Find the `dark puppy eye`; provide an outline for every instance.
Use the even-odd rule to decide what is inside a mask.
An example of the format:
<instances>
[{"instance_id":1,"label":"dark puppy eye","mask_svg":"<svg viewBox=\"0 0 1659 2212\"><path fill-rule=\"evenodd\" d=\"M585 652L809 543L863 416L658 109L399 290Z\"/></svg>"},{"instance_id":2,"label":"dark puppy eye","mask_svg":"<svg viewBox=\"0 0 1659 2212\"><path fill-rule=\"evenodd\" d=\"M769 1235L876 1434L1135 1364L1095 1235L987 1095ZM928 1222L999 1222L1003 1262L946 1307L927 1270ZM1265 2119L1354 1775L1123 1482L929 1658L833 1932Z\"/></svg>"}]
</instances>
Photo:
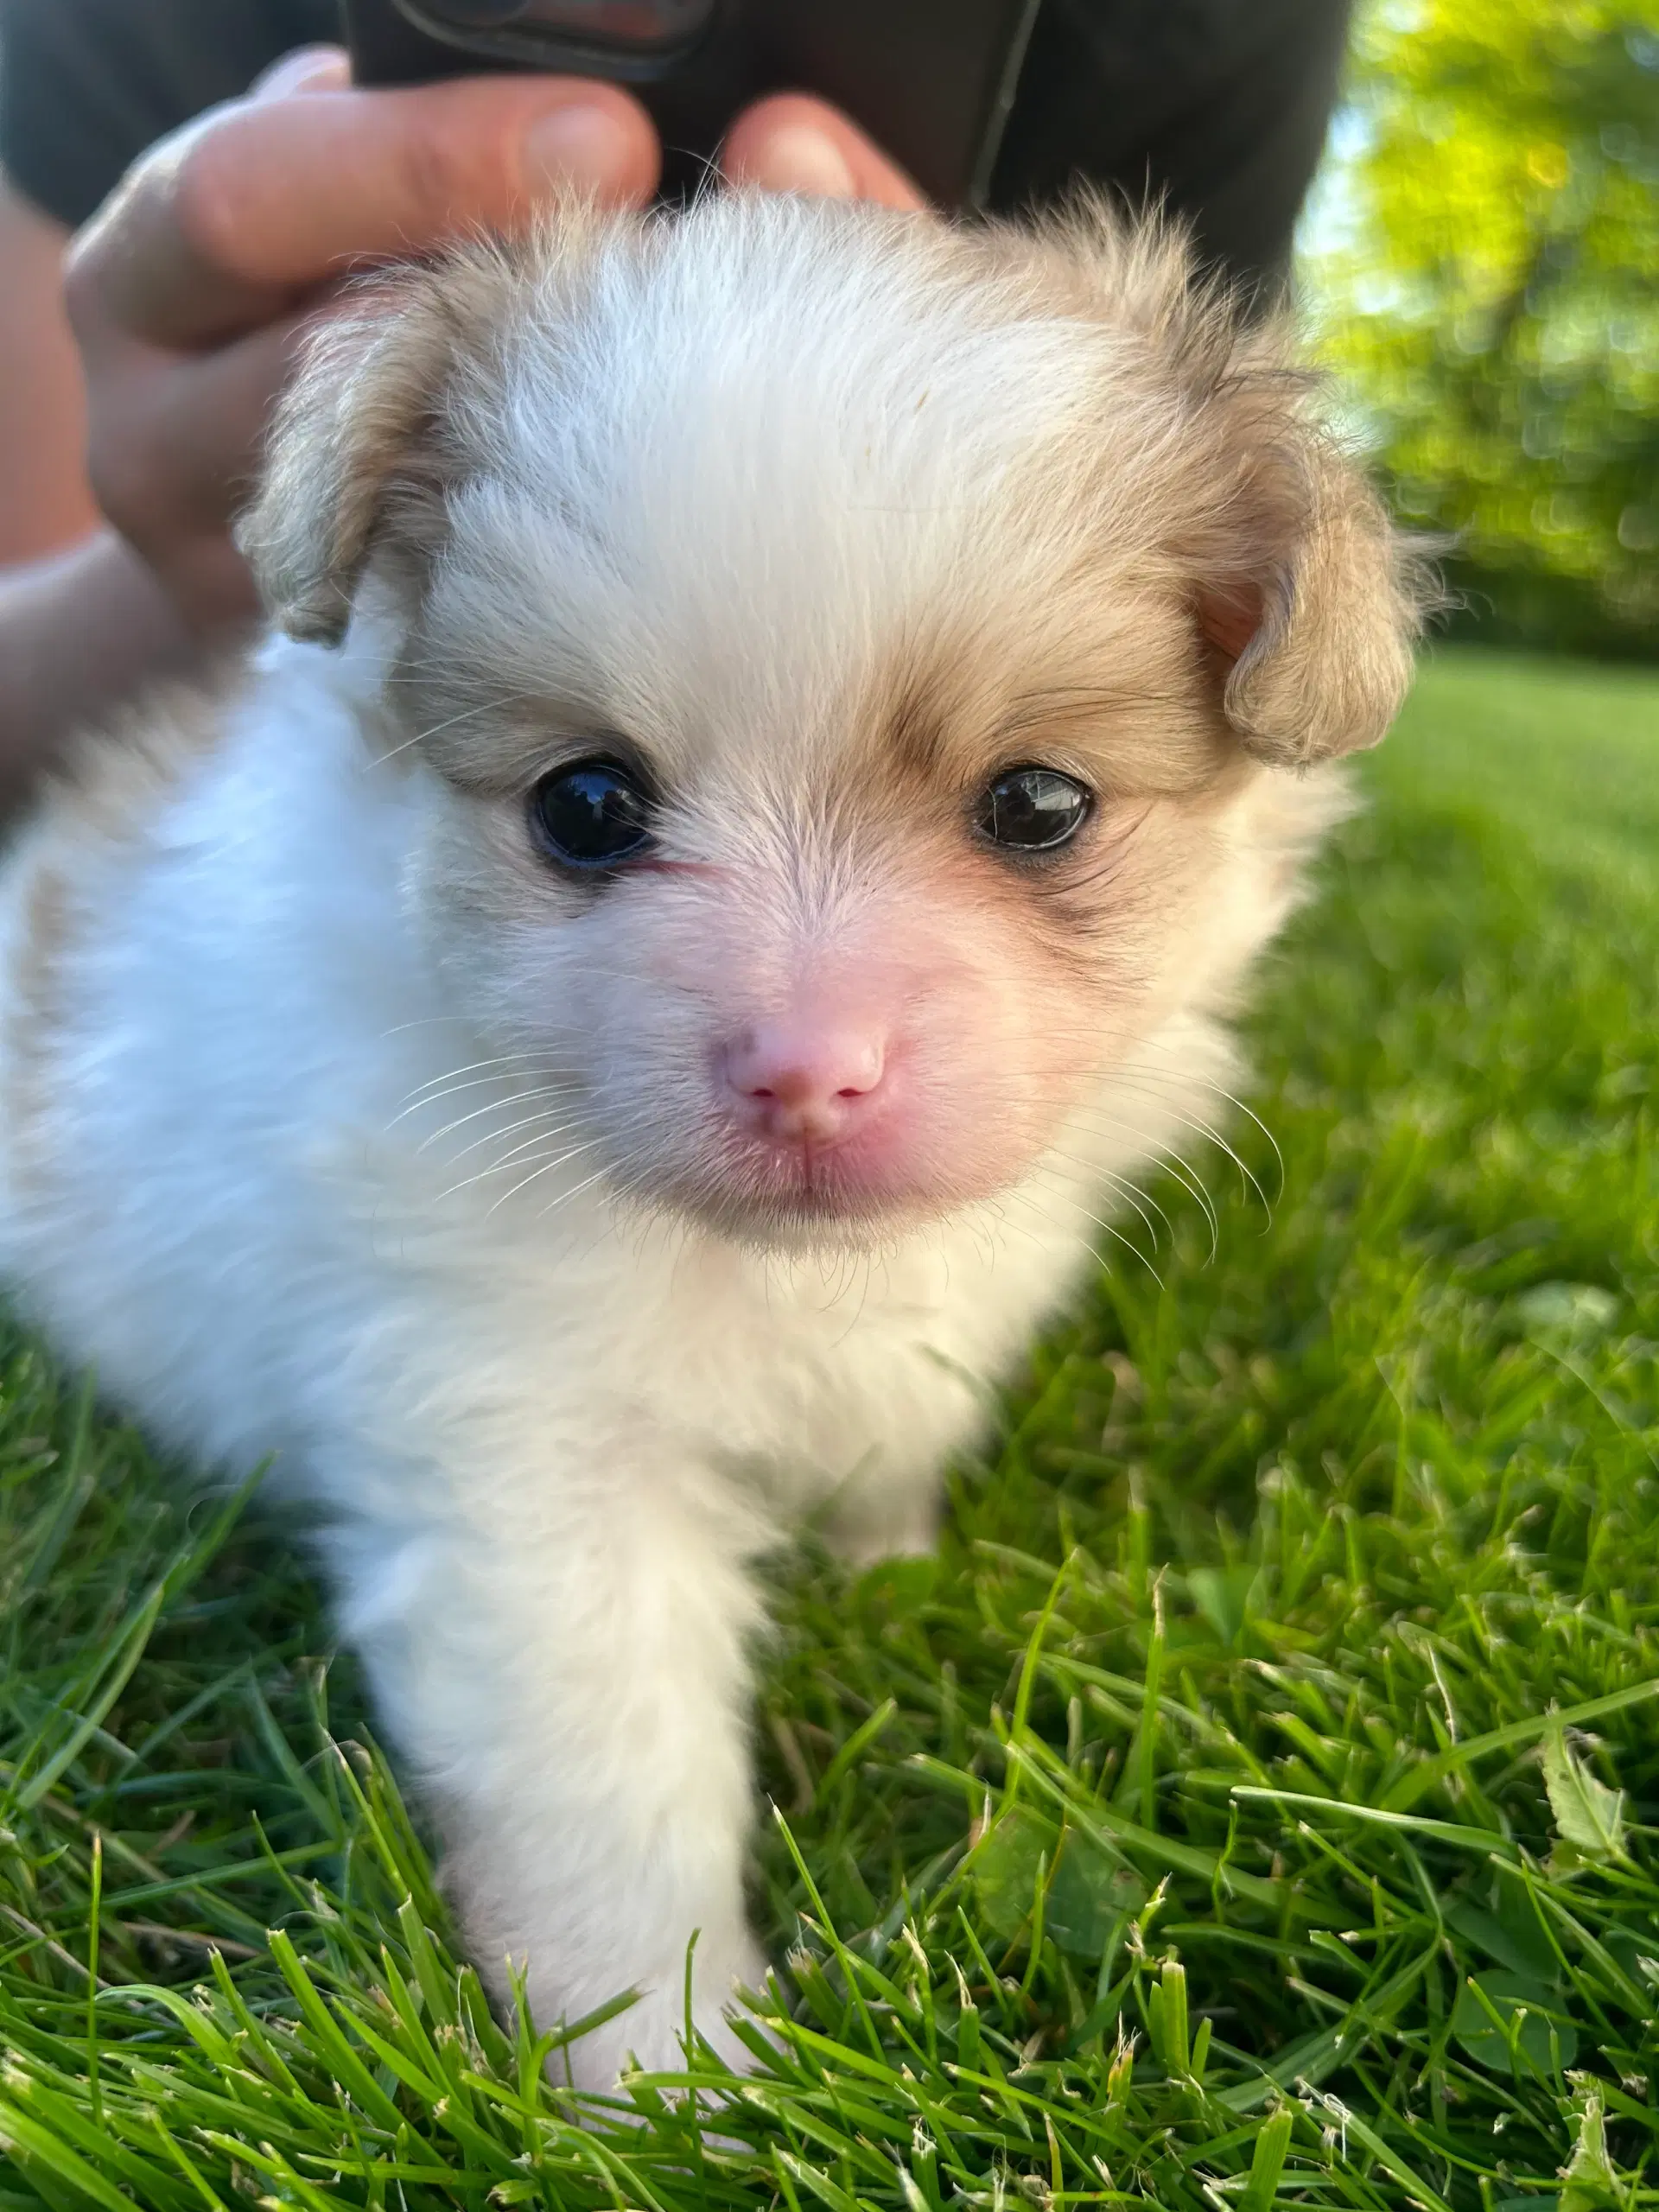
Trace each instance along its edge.
<instances>
[{"instance_id":1,"label":"dark puppy eye","mask_svg":"<svg viewBox=\"0 0 1659 2212\"><path fill-rule=\"evenodd\" d=\"M563 866L585 870L609 869L639 855L652 844L652 798L638 772L616 760L590 758L561 768L538 781L529 796L531 827L543 849Z\"/></svg>"},{"instance_id":2,"label":"dark puppy eye","mask_svg":"<svg viewBox=\"0 0 1659 2212\"><path fill-rule=\"evenodd\" d=\"M1065 845L1077 833L1091 810L1092 796L1085 787L1069 776L1043 766L1026 766L1005 771L988 785L978 802L975 818L976 830L991 843L1015 852L1046 852Z\"/></svg>"}]
</instances>

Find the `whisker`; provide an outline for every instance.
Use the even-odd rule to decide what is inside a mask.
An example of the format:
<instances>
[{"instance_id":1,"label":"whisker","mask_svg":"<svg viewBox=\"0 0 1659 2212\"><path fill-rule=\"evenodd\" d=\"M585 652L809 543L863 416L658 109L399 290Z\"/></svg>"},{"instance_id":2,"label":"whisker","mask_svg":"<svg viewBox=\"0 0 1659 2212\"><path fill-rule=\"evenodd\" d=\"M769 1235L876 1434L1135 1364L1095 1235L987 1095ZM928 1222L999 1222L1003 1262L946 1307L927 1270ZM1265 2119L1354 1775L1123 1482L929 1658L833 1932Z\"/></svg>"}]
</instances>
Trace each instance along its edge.
<instances>
[{"instance_id":1,"label":"whisker","mask_svg":"<svg viewBox=\"0 0 1659 2212\"><path fill-rule=\"evenodd\" d=\"M484 1087L486 1082L508 1080L506 1077L474 1079L438 1090L400 1110L385 1127L388 1134L413 1116L429 1108L436 1108L466 1092ZM480 1111L490 1111L495 1107L514 1105L523 1097L541 1096L563 1103L569 1103L582 1093L582 1085L537 1083L532 1088L491 1101Z\"/></svg>"},{"instance_id":2,"label":"whisker","mask_svg":"<svg viewBox=\"0 0 1659 2212\"><path fill-rule=\"evenodd\" d=\"M1151 1086L1162 1085L1189 1095L1194 1090L1205 1090L1235 1106L1240 1103L1217 1084L1173 1075L1164 1071L1122 1065L1110 1071L1109 1086L1132 1094L1140 1090L1159 1113L1214 1145L1236 1166L1243 1185L1253 1192L1270 1221L1274 1207L1258 1178L1215 1122L1177 1109L1167 1096L1161 1096ZM1284 1185L1282 1156L1267 1126L1249 1108L1240 1108L1266 1134L1278 1163L1281 1195ZM1092 1112L1098 1116L1105 1109L1087 1101L1071 1111L1078 1119ZM1116 1125L1139 1135L1143 1142L1155 1143L1144 1131L1136 1131L1133 1124L1117 1122Z\"/></svg>"},{"instance_id":3,"label":"whisker","mask_svg":"<svg viewBox=\"0 0 1659 2212\"><path fill-rule=\"evenodd\" d=\"M420 1109L460 1091L505 1082L534 1080L556 1083L569 1073L564 1068L521 1065L467 1078L463 1071L454 1071L450 1077L434 1078L416 1094L408 1095L408 1103L402 1106L389 1127L394 1126ZM581 1087L578 1080L567 1080L563 1087L570 1090Z\"/></svg>"},{"instance_id":4,"label":"whisker","mask_svg":"<svg viewBox=\"0 0 1659 2212\"><path fill-rule=\"evenodd\" d=\"M1066 1109L1064 1119L1086 1135L1113 1131L1132 1140L1135 1149L1173 1174L1211 1217L1211 1209L1207 1189L1190 1161L1173 1145L1141 1125L1111 1113L1105 1105L1086 1101ZM1105 1162L1089 1160L1083 1163L1092 1175L1116 1173Z\"/></svg>"},{"instance_id":5,"label":"whisker","mask_svg":"<svg viewBox=\"0 0 1659 2212\"><path fill-rule=\"evenodd\" d=\"M1197 1203L1205 1218L1211 1239L1212 1259L1218 1249L1220 1224L1218 1210L1198 1172L1178 1152L1118 1117L1104 1116L1102 1109L1086 1109L1073 1117L1081 1122L1086 1113L1113 1128L1136 1139L1143 1150L1149 1154ZM1109 1176L1113 1173L1102 1168L1094 1172Z\"/></svg>"},{"instance_id":6,"label":"whisker","mask_svg":"<svg viewBox=\"0 0 1659 2212\"><path fill-rule=\"evenodd\" d=\"M442 1139L480 1118L537 1098L546 1102L532 1120L544 1120L547 1114L569 1103L556 1095L533 1088L470 1110L422 1140L416 1152L423 1154ZM523 1119L505 1129L486 1133L454 1154L454 1158L465 1157L467 1152L497 1137L504 1137L530 1123Z\"/></svg>"},{"instance_id":7,"label":"whisker","mask_svg":"<svg viewBox=\"0 0 1659 2212\"><path fill-rule=\"evenodd\" d=\"M522 1161L539 1147L554 1143L573 1131L589 1126L579 1118L548 1125L544 1116L531 1116L505 1130L489 1132L454 1154L447 1164L451 1166L490 1141L499 1141L522 1128L535 1128L535 1133L474 1173L437 1194L442 1200L474 1187ZM654 1125L650 1110L640 1108L606 1131L594 1134L588 1143L567 1148L560 1157L569 1159L594 1145L631 1136ZM643 1147L632 1147L625 1157L630 1160L643 1155Z\"/></svg>"},{"instance_id":8,"label":"whisker","mask_svg":"<svg viewBox=\"0 0 1659 2212\"><path fill-rule=\"evenodd\" d=\"M1154 1212L1173 1238L1173 1226L1166 1210L1145 1191L1114 1171L1052 1144L1045 1149L1044 1159L1066 1161L1077 1171L1079 1179L1090 1184L1103 1183L1120 1194L1141 1219L1156 1245L1159 1236Z\"/></svg>"},{"instance_id":9,"label":"whisker","mask_svg":"<svg viewBox=\"0 0 1659 2212\"><path fill-rule=\"evenodd\" d=\"M1201 1135L1215 1146L1230 1160L1240 1175L1242 1185L1252 1192L1262 1208L1270 1225L1273 1217L1274 1207L1259 1179L1221 1131L1208 1121L1174 1112L1166 1105L1161 1109L1179 1123ZM1282 1160L1281 1160L1281 1186L1283 1183Z\"/></svg>"},{"instance_id":10,"label":"whisker","mask_svg":"<svg viewBox=\"0 0 1659 2212\"><path fill-rule=\"evenodd\" d=\"M580 1120L549 1127L543 1127L497 1158L485 1172L488 1174L497 1173L519 1161L539 1145L553 1142L588 1126ZM486 1137L465 1148L469 1151L479 1149L479 1144L491 1141ZM512 1128L499 1133L504 1138L515 1133ZM596 1133L593 1141L603 1141L604 1138ZM531 1122L524 1122L516 1127L531 1127ZM464 1151L454 1156L458 1159L467 1156Z\"/></svg>"},{"instance_id":11,"label":"whisker","mask_svg":"<svg viewBox=\"0 0 1659 2212\"><path fill-rule=\"evenodd\" d=\"M502 1143L522 1130L534 1129L534 1135L523 1139L507 1153L496 1154L493 1173L532 1144L558 1139L592 1126L580 1116L551 1122L545 1113L523 1118L503 1129L489 1131L446 1156L444 1164L450 1167L489 1145Z\"/></svg>"},{"instance_id":12,"label":"whisker","mask_svg":"<svg viewBox=\"0 0 1659 2212\"><path fill-rule=\"evenodd\" d=\"M547 1047L540 1046L533 1048L523 1048L455 1066L417 1086L408 1095L414 1097L427 1090L445 1083L455 1077L472 1074L475 1071L522 1065L526 1060L545 1060ZM551 1067L554 1072L563 1071L563 1064L554 1063Z\"/></svg>"},{"instance_id":13,"label":"whisker","mask_svg":"<svg viewBox=\"0 0 1659 2212\"><path fill-rule=\"evenodd\" d=\"M537 1216L538 1221L544 1219L561 1207L567 1205L609 1174L616 1173L619 1167L630 1164L634 1154L602 1167L569 1191L562 1193L541 1210ZM526 1180L537 1179L534 1176Z\"/></svg>"},{"instance_id":14,"label":"whisker","mask_svg":"<svg viewBox=\"0 0 1659 2212\"><path fill-rule=\"evenodd\" d=\"M570 1147L537 1168L535 1173L498 1197L488 1211L491 1215L537 1175L550 1171L564 1161L592 1148L602 1140L593 1138L577 1147ZM492 1165L447 1188L437 1195L441 1200L454 1197L485 1180L499 1170Z\"/></svg>"},{"instance_id":15,"label":"whisker","mask_svg":"<svg viewBox=\"0 0 1659 2212\"><path fill-rule=\"evenodd\" d=\"M986 1224L987 1239L991 1247L991 1264L995 1263L995 1243L998 1232L1007 1231L1027 1237L1033 1243L1039 1243L1035 1232L1021 1224L1014 1224L1007 1219L1000 1198L982 1202L982 1210L994 1216L995 1219Z\"/></svg>"},{"instance_id":16,"label":"whisker","mask_svg":"<svg viewBox=\"0 0 1659 2212\"><path fill-rule=\"evenodd\" d=\"M1143 1252L1114 1227L1078 1204L1062 1190L1057 1189L1048 1194L1059 1198L1131 1253L1148 1271L1162 1288L1161 1280ZM1061 1228L1054 1216L1038 1202L1036 1194L1027 1186L1014 1186L1003 1194L1026 1205L1056 1228ZM1086 1244L1099 1265L1108 1265L1107 1256L1096 1247L1092 1239L1086 1239Z\"/></svg>"},{"instance_id":17,"label":"whisker","mask_svg":"<svg viewBox=\"0 0 1659 2212\"><path fill-rule=\"evenodd\" d=\"M1255 1126L1272 1149L1281 1179L1281 1197L1283 1193L1285 1168L1282 1153L1270 1128L1249 1104L1211 1078L1199 1077L1198 1085L1232 1107ZM1143 1045L1173 1052L1173 1046L1161 1046L1158 1039L1141 1039ZM1154 1073L1155 1079L1172 1081L1179 1079L1159 1071L1141 1071ZM1134 1071L1135 1064L1129 1064L1129 1071Z\"/></svg>"},{"instance_id":18,"label":"whisker","mask_svg":"<svg viewBox=\"0 0 1659 2212\"><path fill-rule=\"evenodd\" d=\"M404 752L448 729L486 713L499 712L515 704L525 704L525 695L509 693L483 700L459 711L445 720L418 731L372 760L373 766L384 765Z\"/></svg>"},{"instance_id":19,"label":"whisker","mask_svg":"<svg viewBox=\"0 0 1659 2212\"><path fill-rule=\"evenodd\" d=\"M379 1033L383 1039L408 1033L416 1028L443 1024L454 1025L470 1022L470 1017L457 1013L447 1013L416 1018L407 1021L391 1026Z\"/></svg>"},{"instance_id":20,"label":"whisker","mask_svg":"<svg viewBox=\"0 0 1659 2212\"><path fill-rule=\"evenodd\" d=\"M1140 1261L1162 1291L1165 1287L1161 1278L1147 1256L1116 1227L1074 1198L1062 1188L1056 1188L1055 1194L1097 1226ZM1046 1173L1040 1166L1035 1172L1040 1177ZM1020 1195L1017 1188L1012 1195Z\"/></svg>"}]
</instances>

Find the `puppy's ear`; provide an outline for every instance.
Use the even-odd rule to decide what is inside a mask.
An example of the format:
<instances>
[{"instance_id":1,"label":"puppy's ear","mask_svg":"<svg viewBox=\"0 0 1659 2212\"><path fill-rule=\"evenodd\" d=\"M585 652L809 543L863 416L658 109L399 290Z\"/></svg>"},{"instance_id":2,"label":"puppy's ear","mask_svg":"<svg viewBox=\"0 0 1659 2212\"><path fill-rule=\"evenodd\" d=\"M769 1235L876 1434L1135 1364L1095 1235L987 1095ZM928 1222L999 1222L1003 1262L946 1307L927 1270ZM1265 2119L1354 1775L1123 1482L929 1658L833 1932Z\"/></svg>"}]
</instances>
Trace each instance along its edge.
<instances>
[{"instance_id":1,"label":"puppy's ear","mask_svg":"<svg viewBox=\"0 0 1659 2212\"><path fill-rule=\"evenodd\" d=\"M407 270L366 283L349 313L325 325L313 341L299 374L279 409L269 438L264 484L235 531L272 621L297 639L337 645L346 635L357 586L370 554L396 520L417 541L420 518L438 512L445 469L441 422L445 397L461 360L469 319L452 283L435 270Z\"/></svg>"},{"instance_id":2,"label":"puppy's ear","mask_svg":"<svg viewBox=\"0 0 1659 2212\"><path fill-rule=\"evenodd\" d=\"M1223 710L1244 746L1263 761L1300 766L1373 745L1383 736L1402 700L1411 677L1413 642L1433 591L1415 548L1398 532L1363 474L1306 415L1307 381L1283 371L1246 372L1230 389L1224 383L1212 403L1221 418L1218 454L1226 493L1202 532L1196 606L1198 625L1224 671Z\"/></svg>"},{"instance_id":3,"label":"puppy's ear","mask_svg":"<svg viewBox=\"0 0 1659 2212\"><path fill-rule=\"evenodd\" d=\"M1157 440L1158 500L1192 593L1197 625L1218 670L1224 715L1250 753L1278 766L1302 766L1375 744L1384 734L1410 682L1412 642L1439 594L1420 548L1395 531L1378 496L1317 420L1317 382L1295 366L1299 349L1287 318L1255 319L1246 299L1200 270L1186 232L1163 214L1135 220L1107 201L1086 195L1046 232L1103 321L1136 333L1168 380L1183 435Z\"/></svg>"}]
</instances>

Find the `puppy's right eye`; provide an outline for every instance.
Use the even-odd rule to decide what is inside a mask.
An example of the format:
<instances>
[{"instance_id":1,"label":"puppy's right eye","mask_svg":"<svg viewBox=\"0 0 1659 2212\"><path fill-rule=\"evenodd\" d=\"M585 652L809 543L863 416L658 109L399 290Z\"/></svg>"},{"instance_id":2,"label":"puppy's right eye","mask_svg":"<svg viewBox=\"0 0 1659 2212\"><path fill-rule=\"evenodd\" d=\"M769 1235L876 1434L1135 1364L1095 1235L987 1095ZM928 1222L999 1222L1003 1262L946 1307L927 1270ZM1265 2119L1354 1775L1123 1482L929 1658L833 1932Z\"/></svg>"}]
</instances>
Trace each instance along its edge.
<instances>
[{"instance_id":1,"label":"puppy's right eye","mask_svg":"<svg viewBox=\"0 0 1659 2212\"><path fill-rule=\"evenodd\" d=\"M543 852L564 867L588 871L613 868L640 855L653 842L651 828L652 798L638 772L618 760L599 758L582 760L558 769L538 782L530 793L529 813L532 832Z\"/></svg>"}]
</instances>

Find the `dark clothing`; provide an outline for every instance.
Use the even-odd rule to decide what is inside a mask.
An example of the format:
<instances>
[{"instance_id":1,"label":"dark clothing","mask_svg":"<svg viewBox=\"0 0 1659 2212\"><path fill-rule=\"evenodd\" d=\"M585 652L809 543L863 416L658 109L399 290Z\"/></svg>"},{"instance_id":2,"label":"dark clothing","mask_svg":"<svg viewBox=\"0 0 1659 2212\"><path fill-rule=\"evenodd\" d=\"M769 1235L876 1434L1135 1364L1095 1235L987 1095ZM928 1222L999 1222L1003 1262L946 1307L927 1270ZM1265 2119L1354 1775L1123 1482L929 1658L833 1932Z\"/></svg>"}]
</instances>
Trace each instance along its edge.
<instances>
[{"instance_id":1,"label":"dark clothing","mask_svg":"<svg viewBox=\"0 0 1659 2212\"><path fill-rule=\"evenodd\" d=\"M1156 198L1191 221L1205 255L1245 282L1274 281L1287 275L1295 219L1322 152L1346 49L1351 0L1043 0L999 166L995 199L1004 208L1057 199L1078 175L1118 188L1137 206Z\"/></svg>"},{"instance_id":2,"label":"dark clothing","mask_svg":"<svg viewBox=\"0 0 1659 2212\"><path fill-rule=\"evenodd\" d=\"M1045 0L996 178L995 204L1009 208L1056 197L1078 175L1121 189L1137 203L1158 195L1193 220L1204 248L1230 271L1248 280L1281 273L1297 210L1319 156L1344 48L1349 0ZM236 94L292 47L339 35L336 0L0 0L0 162L21 193L69 226L79 225L148 144L207 107Z\"/></svg>"},{"instance_id":3,"label":"dark clothing","mask_svg":"<svg viewBox=\"0 0 1659 2212\"><path fill-rule=\"evenodd\" d=\"M76 227L95 210L129 165L150 144L206 108L241 93L265 67L296 46L340 36L337 0L0 0L0 164L18 189L46 212Z\"/></svg>"}]
</instances>

